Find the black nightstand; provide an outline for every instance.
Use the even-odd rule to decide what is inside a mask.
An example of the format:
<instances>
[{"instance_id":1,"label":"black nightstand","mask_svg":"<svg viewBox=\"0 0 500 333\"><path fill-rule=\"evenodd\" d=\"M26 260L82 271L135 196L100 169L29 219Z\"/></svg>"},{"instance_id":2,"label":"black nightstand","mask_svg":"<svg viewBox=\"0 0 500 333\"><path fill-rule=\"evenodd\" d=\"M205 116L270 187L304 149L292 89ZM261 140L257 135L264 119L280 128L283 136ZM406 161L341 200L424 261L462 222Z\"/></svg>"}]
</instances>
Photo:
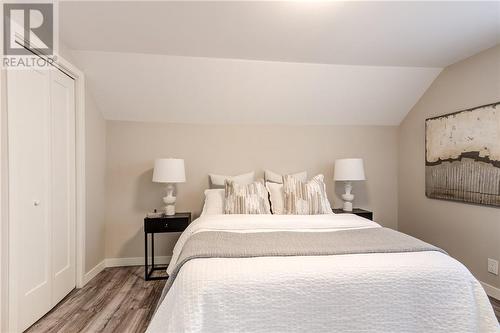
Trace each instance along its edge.
<instances>
[{"instance_id":1,"label":"black nightstand","mask_svg":"<svg viewBox=\"0 0 500 333\"><path fill-rule=\"evenodd\" d=\"M351 212L344 211L343 209L332 209L332 211L336 214L340 214L351 213L365 218L371 220L373 220L373 212L369 211L359 208L353 208L353 211Z\"/></svg>"},{"instance_id":2,"label":"black nightstand","mask_svg":"<svg viewBox=\"0 0 500 333\"><path fill-rule=\"evenodd\" d=\"M168 276L151 277L152 273L156 270L163 270L167 268L165 266L159 267L155 267L154 260L154 234L159 233L180 232L184 231L191 221L191 213L176 213L175 215L156 218L149 218L147 216L144 220L145 251L145 280L153 280L168 279ZM151 234L151 256L152 260L151 265L151 270L148 270L148 234Z\"/></svg>"}]
</instances>

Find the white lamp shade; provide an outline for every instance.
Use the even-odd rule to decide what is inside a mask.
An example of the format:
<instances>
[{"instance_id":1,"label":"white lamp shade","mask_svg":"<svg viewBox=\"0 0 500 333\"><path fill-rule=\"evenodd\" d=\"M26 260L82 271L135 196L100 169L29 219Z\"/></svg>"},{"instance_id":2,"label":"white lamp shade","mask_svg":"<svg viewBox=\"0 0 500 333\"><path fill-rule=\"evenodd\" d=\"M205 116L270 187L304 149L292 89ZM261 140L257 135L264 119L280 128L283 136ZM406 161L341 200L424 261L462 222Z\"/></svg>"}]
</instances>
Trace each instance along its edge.
<instances>
[{"instance_id":1,"label":"white lamp shade","mask_svg":"<svg viewBox=\"0 0 500 333\"><path fill-rule=\"evenodd\" d=\"M179 159L167 158L165 159L156 159L154 167L153 177L152 181L159 183L182 183L186 181L185 174L184 159Z\"/></svg>"},{"instance_id":2,"label":"white lamp shade","mask_svg":"<svg viewBox=\"0 0 500 333\"><path fill-rule=\"evenodd\" d=\"M353 181L366 180L365 176L363 160L359 158L351 158L347 159L339 159L335 161L334 178L335 181Z\"/></svg>"}]
</instances>

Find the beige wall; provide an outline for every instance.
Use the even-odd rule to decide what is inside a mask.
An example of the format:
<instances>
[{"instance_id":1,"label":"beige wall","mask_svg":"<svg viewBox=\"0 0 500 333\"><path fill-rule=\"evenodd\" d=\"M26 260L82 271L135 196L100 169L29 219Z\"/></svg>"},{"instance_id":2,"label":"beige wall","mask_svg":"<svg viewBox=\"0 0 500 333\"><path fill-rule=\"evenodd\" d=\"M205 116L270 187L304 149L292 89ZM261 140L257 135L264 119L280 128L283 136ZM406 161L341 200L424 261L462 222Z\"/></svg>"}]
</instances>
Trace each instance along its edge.
<instances>
[{"instance_id":1,"label":"beige wall","mask_svg":"<svg viewBox=\"0 0 500 333\"><path fill-rule=\"evenodd\" d=\"M85 272L89 271L105 259L104 242L105 244L105 204L106 200L105 196L106 158L106 122L96 104L88 86L85 88L85 124L86 176L86 214L85 237ZM59 45L59 54L69 62L78 67L79 65L75 59L73 53L60 40Z\"/></svg>"},{"instance_id":2,"label":"beige wall","mask_svg":"<svg viewBox=\"0 0 500 333\"><path fill-rule=\"evenodd\" d=\"M8 192L8 174L7 170L8 166L7 127L6 78L5 71L0 68L0 154L1 158L0 163L0 332L7 332L8 304L8 202L7 198ZM3 29L0 26L0 35ZM2 13L2 9L0 9L0 16Z\"/></svg>"},{"instance_id":3,"label":"beige wall","mask_svg":"<svg viewBox=\"0 0 500 333\"><path fill-rule=\"evenodd\" d=\"M98 108L96 106L88 90L86 90L86 116L85 120L86 124L86 227L85 238L86 248L85 269L86 273L106 258L104 249L105 239L105 214L106 200L105 196L106 160L106 122Z\"/></svg>"},{"instance_id":4,"label":"beige wall","mask_svg":"<svg viewBox=\"0 0 500 333\"><path fill-rule=\"evenodd\" d=\"M431 117L490 103L500 101L500 45L479 54L448 67L441 73L428 90L410 112L400 126L399 173L399 229L443 248L467 266L478 279L496 287L500 287L500 277L487 273L487 257L500 260L500 209L489 207L425 198L425 173L424 169L425 157L424 137L425 131L425 119Z\"/></svg>"},{"instance_id":5,"label":"beige wall","mask_svg":"<svg viewBox=\"0 0 500 333\"><path fill-rule=\"evenodd\" d=\"M106 238L106 258L141 257L144 252L143 219L146 212L162 206L163 187L151 182L153 160L159 157L172 157L185 158L187 182L178 186L178 211L191 211L198 216L203 204L203 190L208 187L208 173L235 174L255 170L261 178L264 168L284 173L305 170L311 175L325 173L328 193L333 205L337 207L342 206L338 196L343 190L343 186L333 187L333 163L336 158L349 157L364 157L368 181L355 185L356 206L373 209L377 221L388 227L397 228L397 127L373 126L362 127L332 126L225 125L190 125L111 121L107 121ZM178 236L173 234L158 235L157 255L169 255Z\"/></svg>"}]
</instances>

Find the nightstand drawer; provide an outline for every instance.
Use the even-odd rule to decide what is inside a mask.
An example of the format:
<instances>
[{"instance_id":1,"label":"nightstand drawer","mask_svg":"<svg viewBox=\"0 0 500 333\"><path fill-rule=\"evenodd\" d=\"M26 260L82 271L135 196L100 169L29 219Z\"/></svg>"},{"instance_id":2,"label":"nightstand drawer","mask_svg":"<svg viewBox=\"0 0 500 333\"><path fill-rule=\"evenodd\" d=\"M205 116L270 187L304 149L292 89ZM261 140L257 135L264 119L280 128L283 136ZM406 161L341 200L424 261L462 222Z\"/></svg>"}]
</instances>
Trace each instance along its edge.
<instances>
[{"instance_id":1,"label":"nightstand drawer","mask_svg":"<svg viewBox=\"0 0 500 333\"><path fill-rule=\"evenodd\" d=\"M354 213L357 215L361 217L363 217L370 220L373 220L373 213L371 212L360 212L358 213Z\"/></svg>"},{"instance_id":2,"label":"nightstand drawer","mask_svg":"<svg viewBox=\"0 0 500 333\"><path fill-rule=\"evenodd\" d=\"M354 214L361 217L371 220L373 220L373 212L366 210L358 208L354 208L352 212L343 211L343 209L332 209L332 211L336 214L344 214L349 213Z\"/></svg>"},{"instance_id":3,"label":"nightstand drawer","mask_svg":"<svg viewBox=\"0 0 500 333\"><path fill-rule=\"evenodd\" d=\"M188 219L158 218L156 218L149 221L147 219L144 224L144 231L147 233L152 233L173 232L181 232L185 230L189 223Z\"/></svg>"}]
</instances>

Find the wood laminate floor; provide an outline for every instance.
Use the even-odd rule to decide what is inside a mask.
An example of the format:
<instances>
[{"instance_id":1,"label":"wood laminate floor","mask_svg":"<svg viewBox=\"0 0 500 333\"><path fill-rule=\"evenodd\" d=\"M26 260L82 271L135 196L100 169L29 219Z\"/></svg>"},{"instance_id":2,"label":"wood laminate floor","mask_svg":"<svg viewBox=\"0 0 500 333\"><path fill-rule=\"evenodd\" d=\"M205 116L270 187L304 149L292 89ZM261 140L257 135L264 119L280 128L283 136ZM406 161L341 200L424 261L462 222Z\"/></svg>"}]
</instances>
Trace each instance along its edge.
<instances>
[{"instance_id":1,"label":"wood laminate floor","mask_svg":"<svg viewBox=\"0 0 500 333\"><path fill-rule=\"evenodd\" d=\"M143 277L144 271L142 266L128 267L107 268L93 279L82 289L74 290L51 311L26 331L30 333L49 333L71 333L84 332L91 333L126 332L135 333L144 332L151 318L165 282L166 280L144 281ZM500 301L490 298L491 302L500 323Z\"/></svg>"},{"instance_id":2,"label":"wood laminate floor","mask_svg":"<svg viewBox=\"0 0 500 333\"><path fill-rule=\"evenodd\" d=\"M47 314L26 331L30 333L56 333L69 333L86 332L90 333L111 332L121 333L144 332L153 314L156 304L166 280L144 281L144 266L134 266L132 267L125 267L107 268L99 274L81 289L75 289Z\"/></svg>"},{"instance_id":3,"label":"wood laminate floor","mask_svg":"<svg viewBox=\"0 0 500 333\"><path fill-rule=\"evenodd\" d=\"M500 300L496 300L496 299L490 297L490 301L492 305L497 318L500 324Z\"/></svg>"}]
</instances>

